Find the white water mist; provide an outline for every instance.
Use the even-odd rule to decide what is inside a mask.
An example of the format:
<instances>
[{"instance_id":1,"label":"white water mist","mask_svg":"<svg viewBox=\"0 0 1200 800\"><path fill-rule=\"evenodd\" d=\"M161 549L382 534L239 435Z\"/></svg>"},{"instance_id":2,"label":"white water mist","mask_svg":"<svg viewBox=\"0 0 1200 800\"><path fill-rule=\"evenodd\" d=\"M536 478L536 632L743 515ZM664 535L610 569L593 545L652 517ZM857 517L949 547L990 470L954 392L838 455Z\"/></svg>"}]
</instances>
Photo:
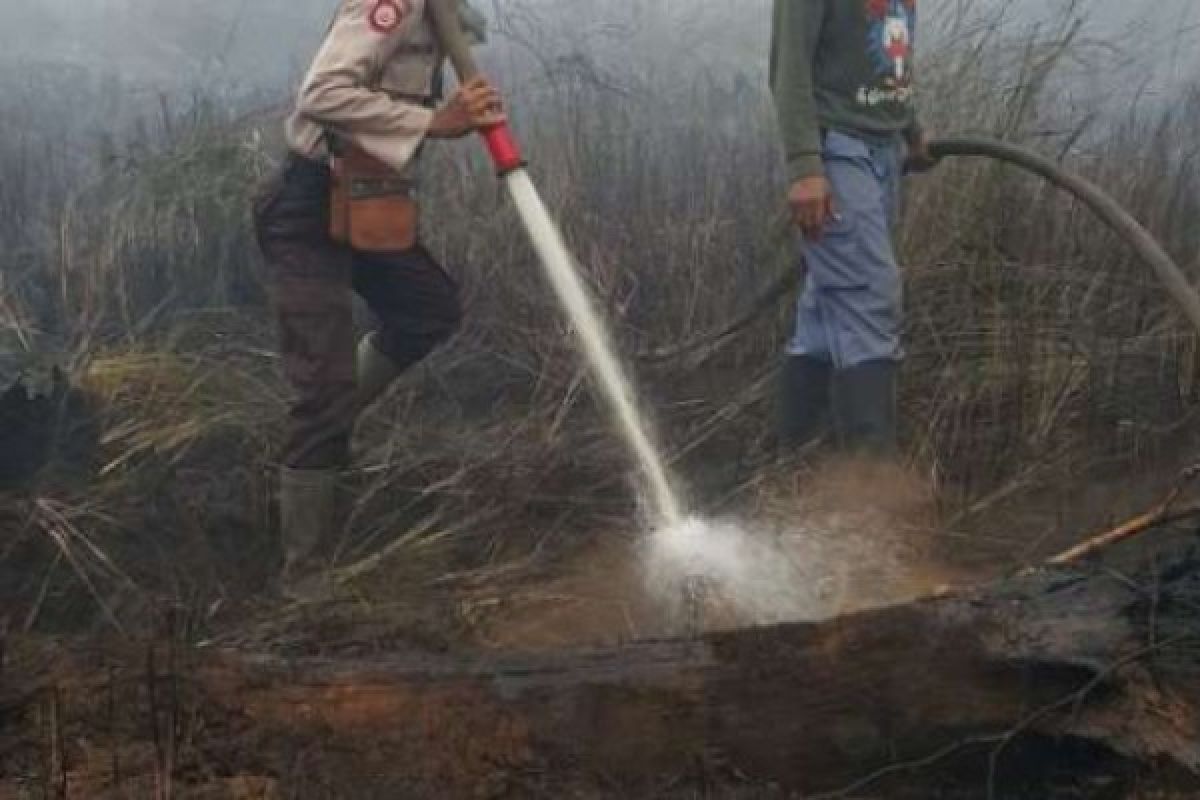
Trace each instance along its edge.
<instances>
[{"instance_id":1,"label":"white water mist","mask_svg":"<svg viewBox=\"0 0 1200 800\"><path fill-rule=\"evenodd\" d=\"M796 619L816 614L819 587L784 551L772 537L733 522L720 522L693 517L659 531L645 543L642 556L643 580L657 605L678 618L688 613L680 604L687 603L689 586L697 585L705 595L724 604L741 623L761 624Z\"/></svg>"},{"instance_id":2,"label":"white water mist","mask_svg":"<svg viewBox=\"0 0 1200 800\"><path fill-rule=\"evenodd\" d=\"M808 512L798 508L795 517L750 525L734 520L685 519L681 524L662 529L642 543L639 560L645 587L657 606L677 620L688 616L689 588L698 585L705 596L705 606L717 616L707 622L709 627L756 625L827 619L853 611L881 607L912 599L930 590L931 576L922 569L923 561L905 529L897 529L891 516L868 508L846 512Z\"/></svg>"}]
</instances>

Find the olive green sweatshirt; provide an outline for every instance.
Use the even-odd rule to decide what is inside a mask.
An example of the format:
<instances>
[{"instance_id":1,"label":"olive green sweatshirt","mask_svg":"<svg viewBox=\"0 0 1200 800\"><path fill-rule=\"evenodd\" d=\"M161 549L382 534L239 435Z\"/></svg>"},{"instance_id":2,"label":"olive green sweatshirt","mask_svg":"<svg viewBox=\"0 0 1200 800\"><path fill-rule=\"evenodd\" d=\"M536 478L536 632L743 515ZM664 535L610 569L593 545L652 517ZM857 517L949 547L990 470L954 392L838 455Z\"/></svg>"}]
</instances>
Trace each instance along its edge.
<instances>
[{"instance_id":1,"label":"olive green sweatshirt","mask_svg":"<svg viewBox=\"0 0 1200 800\"><path fill-rule=\"evenodd\" d=\"M886 140L902 133L911 136L919 131L913 99L913 47L916 25L916 0L775 0L771 51L770 78L791 181L822 174L821 129L828 128L870 140Z\"/></svg>"}]
</instances>

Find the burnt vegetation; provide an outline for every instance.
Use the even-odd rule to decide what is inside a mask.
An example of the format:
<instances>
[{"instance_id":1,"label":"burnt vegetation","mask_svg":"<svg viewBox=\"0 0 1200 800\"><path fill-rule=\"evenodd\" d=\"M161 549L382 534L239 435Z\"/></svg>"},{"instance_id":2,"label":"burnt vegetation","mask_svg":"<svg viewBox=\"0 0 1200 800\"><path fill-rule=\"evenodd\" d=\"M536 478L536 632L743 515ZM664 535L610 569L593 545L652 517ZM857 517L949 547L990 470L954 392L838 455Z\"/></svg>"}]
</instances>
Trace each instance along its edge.
<instances>
[{"instance_id":1,"label":"burnt vegetation","mask_svg":"<svg viewBox=\"0 0 1200 800\"><path fill-rule=\"evenodd\" d=\"M625 455L589 395L585 373L510 208L473 143L430 149L423 193L426 242L463 282L467 326L451 344L403 381L360 429L345 532L326 548L348 598L328 609L282 609L268 591L279 557L272 499L278 428L286 403L264 273L250 227L252 197L280 159L279 116L286 93L182 91L130 104L126 85L42 69L27 77L0 76L0 613L2 635L167 637L181 648L204 640L271 654L357 657L384 652L474 653L504 605L607 537L635 537L640 517ZM962 161L909 183L899 237L908 301L907 359L901 396L907 457L936 487L936 518L923 533L938 557L987 580L1025 568L1149 506L1195 456L1198 340L1149 271L1077 204L1034 180L989 163ZM787 264L793 250L779 222L784 189L770 103L761 72L738 60L700 60L695 53L723 35L722 18L646 10L620 22L562 28L546 9L513 2L499 11L487 64L506 88L534 173L610 320L676 470L704 512L786 515L793 468L770 457L773 375L791 310L778 304L717 352L666 360L636 357L703 337L738 314ZM929 128L991 135L1034 147L1114 193L1193 276L1200 267L1200 84L1182 85L1168 104L1136 96L1127 111L1071 102L1078 73L1113 53L1084 36L1070 12L1048 28L1014 28L980 10L962 9L938 22L920 69ZM125 773L156 776L117 795L114 773L78 796L172 796L167 785L243 787L207 796L274 797L283 767L197 746L206 724L237 737L252 727L233 712L199 701L184 665L159 665L103 683L106 693L154 694L154 727L105 739L116 765L120 741L135 742ZM1144 766L1063 726L1002 740L1014 755L998 778L986 762L999 740L880 776L903 782L934 772L940 781L912 797L1193 797L1151 793ZM0 783L35 791L99 778L80 765L76 733L109 713L89 700L74 724L57 694L34 693L0 661ZM1173 626L1200 599L1182 574L1165 581L1159 562L1187 565L1194 535L1186 520L1108 564ZM752 787L731 767L709 765L704 782L665 781L657 797L787 796L779 788ZM1172 655L1194 687L1194 629L1163 634L1150 622L1150 655ZM524 761L489 791L518 797L557 796ZM32 749L13 731L33 720L55 734ZM1057 674L1051 685L1078 688L1105 671L1096 665L1078 682ZM589 798L621 784L588 776ZM48 663L23 651L22 665ZM1081 766L1061 776L1064 757Z\"/></svg>"}]
</instances>

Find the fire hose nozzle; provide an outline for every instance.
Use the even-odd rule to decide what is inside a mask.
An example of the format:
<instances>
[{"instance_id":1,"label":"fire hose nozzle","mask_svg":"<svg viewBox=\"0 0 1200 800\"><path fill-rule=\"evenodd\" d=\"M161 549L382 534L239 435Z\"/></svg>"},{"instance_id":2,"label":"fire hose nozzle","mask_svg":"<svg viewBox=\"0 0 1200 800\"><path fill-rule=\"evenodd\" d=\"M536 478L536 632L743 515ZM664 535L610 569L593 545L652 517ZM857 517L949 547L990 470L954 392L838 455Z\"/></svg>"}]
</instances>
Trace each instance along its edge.
<instances>
[{"instance_id":1,"label":"fire hose nozzle","mask_svg":"<svg viewBox=\"0 0 1200 800\"><path fill-rule=\"evenodd\" d=\"M492 160L499 174L504 175L524 167L525 163L520 148L507 122L481 129L480 133L483 137Z\"/></svg>"}]
</instances>

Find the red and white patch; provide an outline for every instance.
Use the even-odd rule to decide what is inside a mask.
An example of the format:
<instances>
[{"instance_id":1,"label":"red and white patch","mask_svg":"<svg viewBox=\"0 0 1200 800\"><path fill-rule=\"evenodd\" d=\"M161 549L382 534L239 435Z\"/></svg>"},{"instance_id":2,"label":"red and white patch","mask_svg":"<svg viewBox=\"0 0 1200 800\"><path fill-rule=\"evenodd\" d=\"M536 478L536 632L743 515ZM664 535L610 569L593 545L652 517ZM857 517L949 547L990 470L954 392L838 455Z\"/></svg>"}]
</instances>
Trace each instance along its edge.
<instances>
[{"instance_id":1,"label":"red and white patch","mask_svg":"<svg viewBox=\"0 0 1200 800\"><path fill-rule=\"evenodd\" d=\"M409 0L378 0L370 11L368 19L373 30L384 34L393 32L403 21L408 14L410 9Z\"/></svg>"}]
</instances>

